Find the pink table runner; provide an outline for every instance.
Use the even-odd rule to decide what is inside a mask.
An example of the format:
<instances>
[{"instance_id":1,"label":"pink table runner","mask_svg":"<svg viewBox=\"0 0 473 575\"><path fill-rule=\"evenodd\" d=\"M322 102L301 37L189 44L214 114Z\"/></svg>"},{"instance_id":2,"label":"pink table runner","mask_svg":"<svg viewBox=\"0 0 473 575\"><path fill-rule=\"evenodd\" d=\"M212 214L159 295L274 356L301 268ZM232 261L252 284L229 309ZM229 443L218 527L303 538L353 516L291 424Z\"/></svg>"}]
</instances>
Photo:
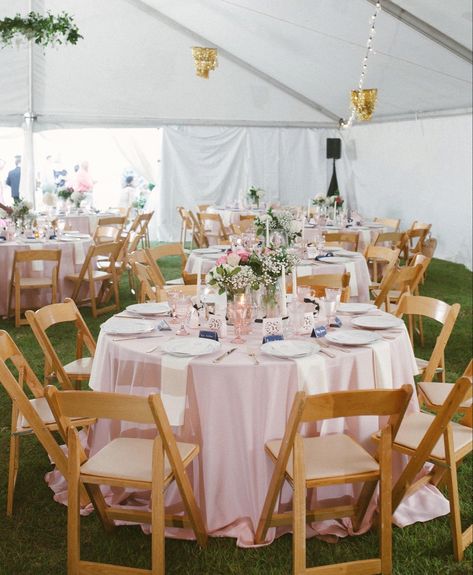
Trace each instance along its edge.
<instances>
[{"instance_id":1,"label":"pink table runner","mask_svg":"<svg viewBox=\"0 0 473 575\"><path fill-rule=\"evenodd\" d=\"M187 400L184 426L174 429L178 440L198 443L202 449L189 474L210 535L236 537L238 546L251 546L273 469L273 465L265 454L264 445L267 440L282 437L294 395L298 388L297 367L294 361L258 354L259 366L248 355L246 345L242 346L218 364L211 363L218 353L192 359L188 371ZM94 390L146 395L160 390L161 354L159 350L146 353L171 336L159 339L118 341L112 335L100 334L90 384ZM350 348L350 354L332 349L334 359L318 353L325 363L326 383L331 391L354 389L373 389L375 385L374 354L370 347ZM424 488L401 505L395 515L395 522L401 526L448 513L448 502L435 488ZM393 388L412 382L416 367L407 333L403 331L389 340L390 372ZM134 424L99 421L89 435L88 446L93 454L114 437L125 434L129 436L150 436L147 427ZM372 448L371 434L379 429L379 418L367 417L349 421L332 420L320 431L324 433L346 430L365 446ZM312 534L344 536L353 532L350 520L342 522L326 521L312 525ZM128 498L127 504L148 506L147 494L131 494L123 490L115 489L104 494L115 502ZM57 500L65 502L67 498L65 483L59 472L53 471L47 477ZM352 485L323 488L318 494L319 500L353 495ZM247 341L255 346L261 343L261 327L257 325ZM406 457L394 454L394 475L398 475L406 461ZM179 505L179 497L172 487L167 494L166 505ZM291 490L285 485L280 503L282 507L290 505ZM192 533L169 529L167 536L192 538ZM368 530L375 508L374 502L360 533ZM268 542L284 531L272 529L268 535ZM232 346L228 336L222 343L222 351ZM418 410L415 394L409 409ZM345 316L343 329L350 326L350 319Z\"/></svg>"}]
</instances>

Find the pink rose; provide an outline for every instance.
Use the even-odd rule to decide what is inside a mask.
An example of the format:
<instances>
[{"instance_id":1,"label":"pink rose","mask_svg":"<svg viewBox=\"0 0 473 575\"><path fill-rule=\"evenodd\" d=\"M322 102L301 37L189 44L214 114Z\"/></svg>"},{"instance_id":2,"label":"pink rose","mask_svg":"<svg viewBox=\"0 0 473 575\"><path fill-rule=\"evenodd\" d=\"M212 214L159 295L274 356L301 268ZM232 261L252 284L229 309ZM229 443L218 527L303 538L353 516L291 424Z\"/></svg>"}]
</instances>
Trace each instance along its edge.
<instances>
[{"instance_id":1,"label":"pink rose","mask_svg":"<svg viewBox=\"0 0 473 575\"><path fill-rule=\"evenodd\" d=\"M216 262L217 267L219 265L226 264L227 262L227 257L226 255L222 255Z\"/></svg>"},{"instance_id":2,"label":"pink rose","mask_svg":"<svg viewBox=\"0 0 473 575\"><path fill-rule=\"evenodd\" d=\"M250 255L246 250L237 250L237 254L240 258L241 263L245 263L248 262Z\"/></svg>"}]
</instances>

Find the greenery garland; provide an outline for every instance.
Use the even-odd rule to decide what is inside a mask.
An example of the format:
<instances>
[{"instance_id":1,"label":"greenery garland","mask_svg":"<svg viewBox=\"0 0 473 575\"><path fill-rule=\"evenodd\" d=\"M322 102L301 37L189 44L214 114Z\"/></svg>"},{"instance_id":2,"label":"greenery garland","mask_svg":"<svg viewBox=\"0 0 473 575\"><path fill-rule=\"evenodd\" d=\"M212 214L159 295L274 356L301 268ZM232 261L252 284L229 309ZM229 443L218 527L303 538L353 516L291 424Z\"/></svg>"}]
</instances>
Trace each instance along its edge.
<instances>
[{"instance_id":1,"label":"greenery garland","mask_svg":"<svg viewBox=\"0 0 473 575\"><path fill-rule=\"evenodd\" d=\"M19 36L24 36L26 40L33 40L35 44L44 47L56 44L76 44L78 40L83 38L80 34L78 28L70 15L64 12L56 16L49 12L45 15L32 11L23 18L18 12L12 19L7 17L0 21L0 43L6 46L12 45L14 40Z\"/></svg>"}]
</instances>

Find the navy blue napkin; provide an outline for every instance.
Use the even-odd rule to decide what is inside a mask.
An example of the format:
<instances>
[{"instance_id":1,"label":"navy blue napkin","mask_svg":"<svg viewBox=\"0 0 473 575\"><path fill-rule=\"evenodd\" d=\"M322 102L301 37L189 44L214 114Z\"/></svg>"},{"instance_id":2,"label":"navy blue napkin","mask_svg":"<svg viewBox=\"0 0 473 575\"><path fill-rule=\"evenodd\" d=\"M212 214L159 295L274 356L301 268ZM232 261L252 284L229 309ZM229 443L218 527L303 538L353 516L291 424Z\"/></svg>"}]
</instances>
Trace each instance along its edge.
<instances>
[{"instance_id":1,"label":"navy blue napkin","mask_svg":"<svg viewBox=\"0 0 473 575\"><path fill-rule=\"evenodd\" d=\"M335 256L334 255L334 253L329 251L325 255L321 255L314 257L315 261L320 261L320 258L331 257Z\"/></svg>"},{"instance_id":2,"label":"navy blue napkin","mask_svg":"<svg viewBox=\"0 0 473 575\"><path fill-rule=\"evenodd\" d=\"M284 339L283 335L277 334L275 335L268 335L263 337L263 339L262 343L264 344L268 342L282 340Z\"/></svg>"}]
</instances>

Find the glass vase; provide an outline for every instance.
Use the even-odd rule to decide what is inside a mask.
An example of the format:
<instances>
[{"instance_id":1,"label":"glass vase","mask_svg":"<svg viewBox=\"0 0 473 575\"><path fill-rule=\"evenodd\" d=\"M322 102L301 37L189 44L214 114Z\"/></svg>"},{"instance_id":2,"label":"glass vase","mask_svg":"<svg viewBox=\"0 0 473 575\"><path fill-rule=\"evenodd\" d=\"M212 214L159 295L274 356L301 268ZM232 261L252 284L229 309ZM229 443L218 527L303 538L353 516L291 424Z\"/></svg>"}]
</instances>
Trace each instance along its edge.
<instances>
[{"instance_id":1,"label":"glass vase","mask_svg":"<svg viewBox=\"0 0 473 575\"><path fill-rule=\"evenodd\" d=\"M272 284L265 286L265 290L263 296L263 303L265 310L265 317L270 318L281 317L281 301L282 295L280 283L277 279L274 284Z\"/></svg>"}]
</instances>

